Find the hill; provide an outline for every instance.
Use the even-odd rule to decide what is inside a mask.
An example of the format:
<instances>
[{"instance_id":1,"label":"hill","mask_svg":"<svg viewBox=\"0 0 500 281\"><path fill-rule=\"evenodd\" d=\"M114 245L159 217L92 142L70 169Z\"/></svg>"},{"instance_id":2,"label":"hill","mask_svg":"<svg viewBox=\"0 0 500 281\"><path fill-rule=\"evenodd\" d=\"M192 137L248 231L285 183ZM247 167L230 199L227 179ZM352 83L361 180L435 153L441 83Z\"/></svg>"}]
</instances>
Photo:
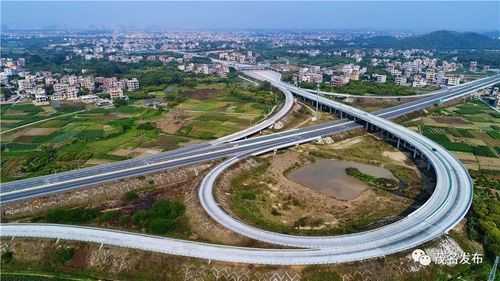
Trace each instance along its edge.
<instances>
[{"instance_id":1,"label":"hill","mask_svg":"<svg viewBox=\"0 0 500 281\"><path fill-rule=\"evenodd\" d=\"M410 48L433 49L500 49L500 40L476 33L468 32L463 33L451 31L437 31L426 34L399 39L393 37L385 36L373 37L365 40L359 44L369 47L392 48Z\"/></svg>"}]
</instances>

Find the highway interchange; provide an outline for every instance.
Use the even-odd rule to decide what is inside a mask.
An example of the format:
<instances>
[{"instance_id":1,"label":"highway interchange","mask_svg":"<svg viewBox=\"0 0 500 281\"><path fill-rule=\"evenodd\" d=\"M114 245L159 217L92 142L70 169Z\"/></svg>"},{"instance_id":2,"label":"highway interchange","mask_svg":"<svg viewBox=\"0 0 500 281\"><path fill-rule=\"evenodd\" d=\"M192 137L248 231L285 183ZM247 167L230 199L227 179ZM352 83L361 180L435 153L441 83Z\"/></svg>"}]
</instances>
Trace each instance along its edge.
<instances>
[{"instance_id":1,"label":"highway interchange","mask_svg":"<svg viewBox=\"0 0 500 281\"><path fill-rule=\"evenodd\" d=\"M441 236L455 226L465 215L470 206L472 198L472 183L466 169L448 151L421 135L388 120L444 102L468 95L480 89L494 85L500 81L500 75L493 76L451 88L441 90L412 102L370 113L336 102L282 82L274 72L247 70L245 75L258 80L267 80L285 94L285 103L277 113L256 126L221 140L189 147L149 157L141 158L52 175L3 184L1 188L0 199L2 204L93 185L100 183L223 158L227 159L209 172L202 182L199 193L200 203L211 217L229 229L255 239L275 244L297 247L302 249L257 249L216 245L102 229L84 227L42 224L1 224L1 236L54 238L85 241L193 257L233 262L268 264L308 264L333 263L362 260L407 250ZM262 230L247 225L227 215L217 204L213 198L213 184L220 173L233 164L245 158L271 151L315 140L322 137L363 126L382 129L390 140L401 142L401 147L411 151L413 155L427 161L436 174L436 187L428 201L415 211L400 221L369 231L340 236L324 237L309 237L285 235ZM246 139L241 139L271 126L286 114L293 104L292 92L296 97L321 104L324 108L350 118L329 123Z\"/></svg>"}]
</instances>

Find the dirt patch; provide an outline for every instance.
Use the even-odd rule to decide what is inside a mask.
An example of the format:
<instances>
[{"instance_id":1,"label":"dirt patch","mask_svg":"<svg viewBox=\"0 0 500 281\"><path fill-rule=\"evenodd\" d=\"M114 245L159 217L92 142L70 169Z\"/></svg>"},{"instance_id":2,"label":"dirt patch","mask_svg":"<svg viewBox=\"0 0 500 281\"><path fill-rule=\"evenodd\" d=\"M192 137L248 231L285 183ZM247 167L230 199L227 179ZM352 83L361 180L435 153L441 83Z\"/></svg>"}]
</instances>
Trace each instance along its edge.
<instances>
[{"instance_id":1,"label":"dirt patch","mask_svg":"<svg viewBox=\"0 0 500 281\"><path fill-rule=\"evenodd\" d=\"M27 129L23 129L12 132L4 136L2 136L4 142L12 141L24 143L31 143L32 141L32 137L37 136L45 136L50 134L58 130L57 128L25 128Z\"/></svg>"},{"instance_id":2,"label":"dirt patch","mask_svg":"<svg viewBox=\"0 0 500 281\"><path fill-rule=\"evenodd\" d=\"M66 276L69 278L53 278L59 280L165 280L174 281L207 280L220 281L235 280L258 281L302 281L302 267L282 266L265 266L248 264L228 263L190 258L130 249L95 244L66 241L23 239L1 240L2 253L7 251L11 252L14 258L12 263L2 264L2 274L18 273L13 280L39 280L35 275L39 272L45 276L44 280L53 279L48 276L54 275L59 277ZM57 250L62 248L73 249L73 257L68 261L62 264L57 258Z\"/></svg>"},{"instance_id":3,"label":"dirt patch","mask_svg":"<svg viewBox=\"0 0 500 281\"><path fill-rule=\"evenodd\" d=\"M140 147L133 149L133 157L139 157L144 156L157 154L161 152L161 150L149 148L143 148Z\"/></svg>"},{"instance_id":4,"label":"dirt patch","mask_svg":"<svg viewBox=\"0 0 500 281\"><path fill-rule=\"evenodd\" d=\"M183 110L179 109L175 109L170 112L166 114L163 118L157 121L156 122L156 127L158 128L162 131L169 134L174 134L180 129L191 119Z\"/></svg>"},{"instance_id":5,"label":"dirt patch","mask_svg":"<svg viewBox=\"0 0 500 281\"><path fill-rule=\"evenodd\" d=\"M345 149L350 147L363 141L364 136L359 136L361 137L350 138L336 143L331 146L332 148L339 149Z\"/></svg>"},{"instance_id":6,"label":"dirt patch","mask_svg":"<svg viewBox=\"0 0 500 281\"><path fill-rule=\"evenodd\" d=\"M461 125L472 124L472 123L466 120L461 117L443 116L435 116L437 117L432 117L433 120L439 123L455 125Z\"/></svg>"},{"instance_id":7,"label":"dirt patch","mask_svg":"<svg viewBox=\"0 0 500 281\"><path fill-rule=\"evenodd\" d=\"M101 159L90 159L84 164L89 165L93 165L91 166L105 164L107 163L111 163L112 162L111 160Z\"/></svg>"},{"instance_id":8,"label":"dirt patch","mask_svg":"<svg viewBox=\"0 0 500 281\"><path fill-rule=\"evenodd\" d=\"M477 158L481 169L490 170L499 170L500 172L500 158L496 158L479 156Z\"/></svg>"},{"instance_id":9,"label":"dirt patch","mask_svg":"<svg viewBox=\"0 0 500 281\"><path fill-rule=\"evenodd\" d=\"M399 151L384 151L383 154L383 156L387 157L395 161L401 162L405 162L408 161L408 157L403 153Z\"/></svg>"},{"instance_id":10,"label":"dirt patch","mask_svg":"<svg viewBox=\"0 0 500 281\"><path fill-rule=\"evenodd\" d=\"M118 148L120 149L116 149L109 153L111 155L119 156L123 157L127 157L132 154L133 150L132 148L124 149L126 148Z\"/></svg>"},{"instance_id":11,"label":"dirt patch","mask_svg":"<svg viewBox=\"0 0 500 281\"><path fill-rule=\"evenodd\" d=\"M43 136L48 135L58 130L58 128L30 128L28 129L27 129L22 132L22 135L29 136Z\"/></svg>"}]
</instances>

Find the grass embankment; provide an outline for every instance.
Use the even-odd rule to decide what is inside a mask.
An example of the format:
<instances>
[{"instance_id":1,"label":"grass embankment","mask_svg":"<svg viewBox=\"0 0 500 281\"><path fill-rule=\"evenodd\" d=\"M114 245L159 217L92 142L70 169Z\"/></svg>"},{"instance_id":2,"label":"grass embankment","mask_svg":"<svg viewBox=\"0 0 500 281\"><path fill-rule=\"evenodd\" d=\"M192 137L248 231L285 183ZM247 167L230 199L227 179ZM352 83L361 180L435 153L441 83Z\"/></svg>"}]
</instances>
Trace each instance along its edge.
<instances>
[{"instance_id":1,"label":"grass embankment","mask_svg":"<svg viewBox=\"0 0 500 281\"><path fill-rule=\"evenodd\" d=\"M35 222L97 226L105 226L122 229L129 229L150 234L173 236L183 236L189 235L189 229L186 222L185 211L185 207L182 202L175 200L160 199L153 202L151 200L139 201L139 195L133 191L124 194L122 200L125 203L124 207L116 210L105 210L101 208L86 208L82 207L72 208L65 207L49 209L44 215L31 219Z\"/></svg>"}]
</instances>

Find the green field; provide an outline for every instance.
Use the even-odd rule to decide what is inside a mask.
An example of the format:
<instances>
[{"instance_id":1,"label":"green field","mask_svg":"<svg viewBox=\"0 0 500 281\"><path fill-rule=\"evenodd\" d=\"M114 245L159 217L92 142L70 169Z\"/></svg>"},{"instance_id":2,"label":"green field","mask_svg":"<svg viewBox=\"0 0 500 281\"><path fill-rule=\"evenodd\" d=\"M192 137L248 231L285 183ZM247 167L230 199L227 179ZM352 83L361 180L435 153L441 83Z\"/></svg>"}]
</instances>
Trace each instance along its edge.
<instances>
[{"instance_id":1,"label":"green field","mask_svg":"<svg viewBox=\"0 0 500 281\"><path fill-rule=\"evenodd\" d=\"M84 108L80 106L68 106L68 105L55 109L50 106L36 106L27 102L22 104L16 104L0 105L0 113L1 111L0 120L0 131L4 131L27 124L69 113L75 112Z\"/></svg>"},{"instance_id":2,"label":"green field","mask_svg":"<svg viewBox=\"0 0 500 281\"><path fill-rule=\"evenodd\" d=\"M64 116L3 134L1 143L2 171L1 181L8 181L84 167L174 149L185 143L217 138L243 129L259 121L269 112L277 101L274 95L267 90L217 82L198 84L194 87L182 86L170 87L150 95L163 104L157 109L145 107L142 99L132 99L128 104L109 109L93 108L68 116ZM13 127L81 109L81 107L67 107L57 110L49 106L42 108L29 104L2 107L2 122L7 122Z\"/></svg>"},{"instance_id":3,"label":"green field","mask_svg":"<svg viewBox=\"0 0 500 281\"><path fill-rule=\"evenodd\" d=\"M127 155L120 156L114 153L117 149L133 149L139 147L165 150L177 147L177 143L182 142L183 138L173 137L171 146L160 146L159 141L163 136L157 128L142 125L161 117L161 112L150 109L128 106L124 106L114 109L93 109L80 113L51 120L28 127L4 134L2 138L1 148L2 164L2 181L6 181L35 176L91 165L92 161L103 162L126 159Z\"/></svg>"},{"instance_id":4,"label":"green field","mask_svg":"<svg viewBox=\"0 0 500 281\"><path fill-rule=\"evenodd\" d=\"M417 127L421 133L440 144L450 151L460 152L463 157L468 154L472 157L486 157L496 159L500 156L497 149L500 145L500 114L491 109L479 101L471 101L456 106L435 110L429 115L413 121L407 122L407 125ZM478 158L479 163L483 158Z\"/></svg>"},{"instance_id":5,"label":"green field","mask_svg":"<svg viewBox=\"0 0 500 281\"><path fill-rule=\"evenodd\" d=\"M457 230L453 237L466 249L481 243L486 255L489 259L483 266L475 268L465 267L456 269L455 276L465 277L461 280L479 280L478 275L483 279L488 273L492 257L500 255L500 225L499 221L500 207L498 192L500 188L500 115L479 101L473 100L451 107L434 110L428 115L406 122L407 125L419 130L426 136L437 142L453 152L459 160L461 160L468 169L474 182L474 197L472 208L467 217L467 228L462 234Z\"/></svg>"}]
</instances>

